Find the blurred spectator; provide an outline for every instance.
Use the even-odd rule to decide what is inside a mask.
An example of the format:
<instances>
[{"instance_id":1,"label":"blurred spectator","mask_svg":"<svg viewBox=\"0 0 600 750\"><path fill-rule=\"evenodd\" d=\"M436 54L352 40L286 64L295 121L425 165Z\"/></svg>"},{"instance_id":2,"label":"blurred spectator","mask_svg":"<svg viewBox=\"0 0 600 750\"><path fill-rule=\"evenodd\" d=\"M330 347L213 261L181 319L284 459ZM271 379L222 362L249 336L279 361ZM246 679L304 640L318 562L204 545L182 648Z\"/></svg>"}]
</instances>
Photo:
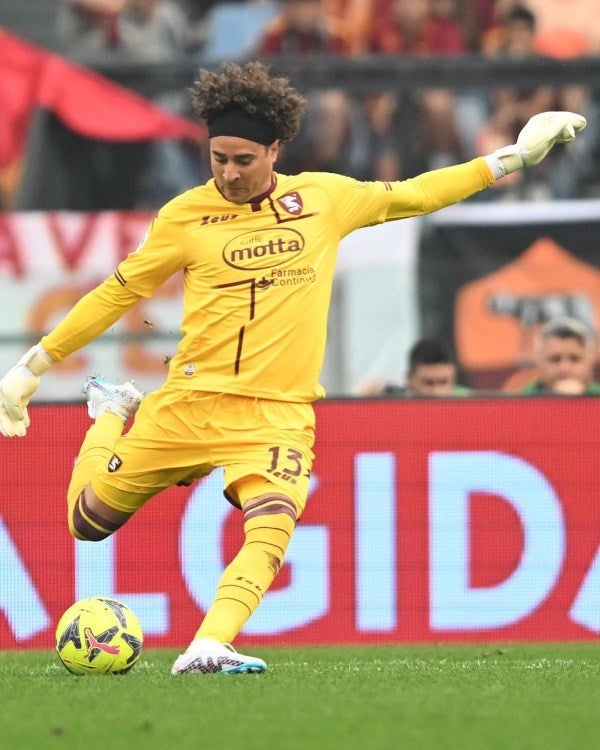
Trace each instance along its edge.
<instances>
[{"instance_id":1,"label":"blurred spectator","mask_svg":"<svg viewBox=\"0 0 600 750\"><path fill-rule=\"evenodd\" d=\"M481 41L483 36L493 23L494 17L494 0L457 0L456 5L456 17L460 24L463 36L467 49L472 52L478 52L481 47Z\"/></svg>"},{"instance_id":2,"label":"blurred spectator","mask_svg":"<svg viewBox=\"0 0 600 750\"><path fill-rule=\"evenodd\" d=\"M174 0L62 0L57 19L58 37L66 55L92 67L99 63L153 63L182 59L189 47L188 24L181 6ZM205 177L200 165L199 146L173 141L157 141L152 143L148 167L140 177L140 197L138 202L141 207L161 205L175 195L201 182ZM187 116L189 105L183 86L176 90L166 91L156 98L156 103L175 114Z\"/></svg>"},{"instance_id":3,"label":"blurred spectator","mask_svg":"<svg viewBox=\"0 0 600 750\"><path fill-rule=\"evenodd\" d=\"M362 54L368 51L369 40L371 36L373 25L386 7L388 0L325 0L324 5L326 12L335 20L345 36L350 52L354 54Z\"/></svg>"},{"instance_id":4,"label":"blurred spectator","mask_svg":"<svg viewBox=\"0 0 600 750\"><path fill-rule=\"evenodd\" d=\"M552 39L561 47L565 38L574 43L578 38L586 50L583 54L600 55L600 15L597 3L589 0L525 0L526 6L537 16L540 40Z\"/></svg>"},{"instance_id":5,"label":"blurred spectator","mask_svg":"<svg viewBox=\"0 0 600 750\"><path fill-rule=\"evenodd\" d=\"M296 140L283 150L279 161L281 172L296 173L304 170L342 172L364 179L369 166L368 139L368 127L361 108L353 98L339 88L306 92L309 104L304 123ZM324 0L279 0L280 11L269 24L256 49L256 54L262 58L290 55L327 54L349 54L350 48L339 24L325 10Z\"/></svg>"},{"instance_id":6,"label":"blurred spectator","mask_svg":"<svg viewBox=\"0 0 600 750\"><path fill-rule=\"evenodd\" d=\"M267 28L257 47L260 54L269 55L320 53L349 54L350 48L341 24L326 11L324 0L278 0L280 11Z\"/></svg>"},{"instance_id":7,"label":"blurred spectator","mask_svg":"<svg viewBox=\"0 0 600 750\"><path fill-rule=\"evenodd\" d=\"M514 173L496 189L490 190L487 199L502 197L514 199L529 198L579 198L587 182L594 181L591 172L594 161L592 156L598 134L596 106L589 90L582 86L567 86L560 89L547 85L523 87L512 86L473 96L469 102L466 96L462 103L462 110L457 113L461 123L460 132L464 134L465 141L475 141L477 153L486 153L502 144L514 142L520 130L533 114L547 110L565 110L581 112L588 120L588 128L574 150L557 149L534 176ZM499 57L518 59L539 56L535 17L524 5L503 1L503 7L509 8L504 18L483 41L483 52Z\"/></svg>"},{"instance_id":8,"label":"blurred spectator","mask_svg":"<svg viewBox=\"0 0 600 750\"><path fill-rule=\"evenodd\" d=\"M218 6L224 4L222 0L178 0L180 6L185 13L189 29L190 45L190 53L200 55L204 46L210 38L208 18L211 12ZM226 5L241 5L246 0L238 0L238 2L230 1Z\"/></svg>"},{"instance_id":9,"label":"blurred spectator","mask_svg":"<svg viewBox=\"0 0 600 750\"><path fill-rule=\"evenodd\" d=\"M553 94L550 86L542 87L538 87L498 89L486 92L481 98L479 104L480 110L476 115L474 108L463 114L465 119L470 119L471 128L465 123L464 135L475 144L477 153L486 153L485 149L493 144L513 142L524 123L535 113L551 109ZM535 55L535 18L531 12L517 3L504 1L497 5L497 13L502 6L506 15L497 18L497 22L482 41L482 50L485 54L518 59ZM499 192L511 195L515 186L522 182L521 175L513 173L497 192L495 198Z\"/></svg>"},{"instance_id":10,"label":"blurred spectator","mask_svg":"<svg viewBox=\"0 0 600 750\"><path fill-rule=\"evenodd\" d=\"M593 381L593 373L597 355L597 341L594 332L578 319L561 316L550 320L541 329L536 339L535 353L536 379L520 388L519 394L530 395L556 393L567 395L585 394L590 395L600 395L600 382Z\"/></svg>"},{"instance_id":11,"label":"blurred spectator","mask_svg":"<svg viewBox=\"0 0 600 750\"><path fill-rule=\"evenodd\" d=\"M57 14L57 33L59 42L68 56L88 65L103 62L156 62L173 59L186 51L188 25L182 7L174 0L61 0Z\"/></svg>"},{"instance_id":12,"label":"blurred spectator","mask_svg":"<svg viewBox=\"0 0 600 750\"><path fill-rule=\"evenodd\" d=\"M118 26L120 17L123 12L127 0L61 0L58 5L56 21L57 25L57 37L59 45L64 48L64 52L70 56L86 63L107 49L111 50L119 45L119 35Z\"/></svg>"},{"instance_id":13,"label":"blurred spectator","mask_svg":"<svg viewBox=\"0 0 600 750\"><path fill-rule=\"evenodd\" d=\"M462 396L470 395L470 389L457 383L457 365L448 348L442 340L435 338L424 338L414 344L409 353L408 368L404 386L389 384L384 387L379 395L386 397L427 397Z\"/></svg>"},{"instance_id":14,"label":"blurred spectator","mask_svg":"<svg viewBox=\"0 0 600 750\"><path fill-rule=\"evenodd\" d=\"M224 2L213 3L211 8L196 22L197 36L202 36L202 43L197 52L197 58L202 65L225 61L232 61L245 59L252 55L257 44L262 37L268 24L279 10L277 0L229 0Z\"/></svg>"},{"instance_id":15,"label":"blurred spectator","mask_svg":"<svg viewBox=\"0 0 600 750\"><path fill-rule=\"evenodd\" d=\"M325 6L328 13L337 19L344 29L344 34L348 39L353 53L361 54L368 50L374 27L384 17L390 15L390 0L325 0ZM458 22L464 40L469 50L475 51L479 49L481 33L492 23L493 13L493 0L431 0L431 9L434 17L441 19L452 18Z\"/></svg>"},{"instance_id":16,"label":"blurred spectator","mask_svg":"<svg viewBox=\"0 0 600 750\"><path fill-rule=\"evenodd\" d=\"M495 53L503 47L506 41L507 30L505 25L507 19L514 9L518 7L529 10L526 4L526 0L493 0L492 11L488 26L483 30L480 41L480 50L490 55Z\"/></svg>"},{"instance_id":17,"label":"blurred spectator","mask_svg":"<svg viewBox=\"0 0 600 750\"><path fill-rule=\"evenodd\" d=\"M222 3L222 0L175 0L185 15L186 21L187 50L191 54L200 54L209 36L207 18L211 10ZM238 5L246 1L244 0L239 0ZM232 0L231 5L235 4Z\"/></svg>"},{"instance_id":18,"label":"blurred spectator","mask_svg":"<svg viewBox=\"0 0 600 750\"><path fill-rule=\"evenodd\" d=\"M413 128L410 154L401 146L406 140L406 127L399 122L406 104L399 102L396 94L392 92L374 98L368 102L372 127L382 143L382 151L387 147L388 159L396 159L395 175L376 176L383 179L395 179L412 176L423 171L447 165L463 159L454 119L455 93L445 89L424 89L411 96ZM456 55L466 52L467 48L458 18L457 0L388 0L387 6L375 23L369 43L369 51L393 55ZM404 163L397 161L401 153Z\"/></svg>"},{"instance_id":19,"label":"blurred spectator","mask_svg":"<svg viewBox=\"0 0 600 750\"><path fill-rule=\"evenodd\" d=\"M434 10L434 0L390 0L374 27L370 44L371 51L393 54L412 54L419 55L463 53L466 49L460 26L455 17L456 0L449 0L450 5L437 6L443 10L443 15L435 15Z\"/></svg>"}]
</instances>

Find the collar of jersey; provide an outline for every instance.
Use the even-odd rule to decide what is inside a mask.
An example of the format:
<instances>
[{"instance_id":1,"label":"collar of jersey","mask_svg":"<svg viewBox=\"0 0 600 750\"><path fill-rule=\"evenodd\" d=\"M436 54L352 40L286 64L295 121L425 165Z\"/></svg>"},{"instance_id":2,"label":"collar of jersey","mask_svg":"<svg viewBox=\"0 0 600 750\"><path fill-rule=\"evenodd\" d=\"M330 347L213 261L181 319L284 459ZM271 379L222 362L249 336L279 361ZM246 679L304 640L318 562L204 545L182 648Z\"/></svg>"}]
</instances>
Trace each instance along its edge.
<instances>
[{"instance_id":1,"label":"collar of jersey","mask_svg":"<svg viewBox=\"0 0 600 750\"><path fill-rule=\"evenodd\" d=\"M272 194L277 184L277 178L275 173L272 173L271 183L269 187L266 191L259 195L247 201L250 205L253 211L260 210L260 205L268 196Z\"/></svg>"}]
</instances>

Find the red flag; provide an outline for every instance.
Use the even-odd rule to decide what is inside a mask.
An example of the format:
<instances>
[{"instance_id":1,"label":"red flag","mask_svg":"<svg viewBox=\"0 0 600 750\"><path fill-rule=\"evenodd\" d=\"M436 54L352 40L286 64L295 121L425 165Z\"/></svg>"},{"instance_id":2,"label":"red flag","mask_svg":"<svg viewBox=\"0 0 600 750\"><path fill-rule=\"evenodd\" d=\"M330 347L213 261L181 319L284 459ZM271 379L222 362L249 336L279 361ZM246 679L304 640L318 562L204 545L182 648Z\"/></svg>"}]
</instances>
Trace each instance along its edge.
<instances>
[{"instance_id":1,"label":"red flag","mask_svg":"<svg viewBox=\"0 0 600 750\"><path fill-rule=\"evenodd\" d=\"M132 141L171 138L175 139L186 138L196 140L206 135L205 129L192 121L169 113L143 97L98 74L24 41L0 28L0 158L0 170L9 167L22 153L25 147L29 121L36 107L48 108L70 129L86 137L114 141Z\"/></svg>"}]
</instances>

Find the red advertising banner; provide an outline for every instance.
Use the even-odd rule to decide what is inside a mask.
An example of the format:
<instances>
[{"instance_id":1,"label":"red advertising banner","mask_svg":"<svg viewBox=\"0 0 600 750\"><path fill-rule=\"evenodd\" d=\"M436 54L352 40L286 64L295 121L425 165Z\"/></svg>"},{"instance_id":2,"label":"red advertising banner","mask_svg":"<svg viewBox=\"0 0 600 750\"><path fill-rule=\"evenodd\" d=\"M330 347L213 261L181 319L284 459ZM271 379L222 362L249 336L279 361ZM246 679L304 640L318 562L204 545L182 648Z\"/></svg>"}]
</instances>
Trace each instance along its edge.
<instances>
[{"instance_id":1,"label":"red advertising banner","mask_svg":"<svg viewBox=\"0 0 600 750\"><path fill-rule=\"evenodd\" d=\"M405 401L326 401L316 404L318 436L311 496L279 577L239 639L245 642L277 644L594 640L600 630L600 473L594 432L600 413L598 399L556 398ZM25 439L3 439L0 502L0 649L51 647L56 619L76 599L96 594L111 595L128 603L140 617L149 646L174 646L188 643L211 599L221 569L235 552L240 539L240 515L223 498L220 471L191 487L174 488L154 499L112 538L100 543L75 542L69 535L65 519L65 494L71 467L88 422L86 409L76 405L33 405L31 429Z\"/></svg>"}]
</instances>

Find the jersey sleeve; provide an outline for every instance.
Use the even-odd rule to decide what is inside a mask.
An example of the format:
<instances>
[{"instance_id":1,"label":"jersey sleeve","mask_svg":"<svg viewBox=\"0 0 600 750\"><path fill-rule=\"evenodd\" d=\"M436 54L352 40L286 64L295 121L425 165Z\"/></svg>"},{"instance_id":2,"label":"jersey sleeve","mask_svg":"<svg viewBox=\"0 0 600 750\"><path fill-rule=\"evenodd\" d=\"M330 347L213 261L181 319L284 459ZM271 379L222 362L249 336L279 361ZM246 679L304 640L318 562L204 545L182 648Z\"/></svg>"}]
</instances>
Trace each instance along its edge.
<instances>
[{"instance_id":1,"label":"jersey sleeve","mask_svg":"<svg viewBox=\"0 0 600 750\"><path fill-rule=\"evenodd\" d=\"M105 281L78 301L52 331L41 339L40 344L53 360L58 362L92 341L113 324L139 301L140 297L122 286L114 276Z\"/></svg>"},{"instance_id":2,"label":"jersey sleeve","mask_svg":"<svg viewBox=\"0 0 600 750\"><path fill-rule=\"evenodd\" d=\"M400 182L389 183L391 187L385 221L428 214L450 205L457 203L486 188L496 181L484 158L479 157L468 162L423 173L417 177Z\"/></svg>"},{"instance_id":3,"label":"jersey sleeve","mask_svg":"<svg viewBox=\"0 0 600 750\"><path fill-rule=\"evenodd\" d=\"M151 296L162 283L185 264L184 243L179 243L179 223L167 214L163 217L160 212L149 228L137 249L121 262L113 275L79 300L58 325L40 341L43 348L55 361L59 361L91 342L117 321L142 298Z\"/></svg>"},{"instance_id":4,"label":"jersey sleeve","mask_svg":"<svg viewBox=\"0 0 600 750\"><path fill-rule=\"evenodd\" d=\"M323 205L329 205L333 216L337 222L337 232L339 237L343 237L356 229L385 221L388 205L385 195L389 188L390 183L360 181L350 177L332 173L318 173L317 177L320 190L328 197L323 201Z\"/></svg>"},{"instance_id":5,"label":"jersey sleeve","mask_svg":"<svg viewBox=\"0 0 600 750\"><path fill-rule=\"evenodd\" d=\"M136 294L142 297L151 297L155 290L171 276L186 265L185 249L188 245L184 238L181 222L174 211L169 212L169 203L166 209L162 210L153 221L138 248L120 263L115 274L120 283Z\"/></svg>"},{"instance_id":6,"label":"jersey sleeve","mask_svg":"<svg viewBox=\"0 0 600 750\"><path fill-rule=\"evenodd\" d=\"M331 174L319 174L321 187L329 197L338 220L340 236L344 236L356 229L392 220L424 215L458 202L486 188L495 181L485 159L478 158L468 162L424 173L414 178L402 181L388 182L379 181L363 182L347 177Z\"/></svg>"}]
</instances>

